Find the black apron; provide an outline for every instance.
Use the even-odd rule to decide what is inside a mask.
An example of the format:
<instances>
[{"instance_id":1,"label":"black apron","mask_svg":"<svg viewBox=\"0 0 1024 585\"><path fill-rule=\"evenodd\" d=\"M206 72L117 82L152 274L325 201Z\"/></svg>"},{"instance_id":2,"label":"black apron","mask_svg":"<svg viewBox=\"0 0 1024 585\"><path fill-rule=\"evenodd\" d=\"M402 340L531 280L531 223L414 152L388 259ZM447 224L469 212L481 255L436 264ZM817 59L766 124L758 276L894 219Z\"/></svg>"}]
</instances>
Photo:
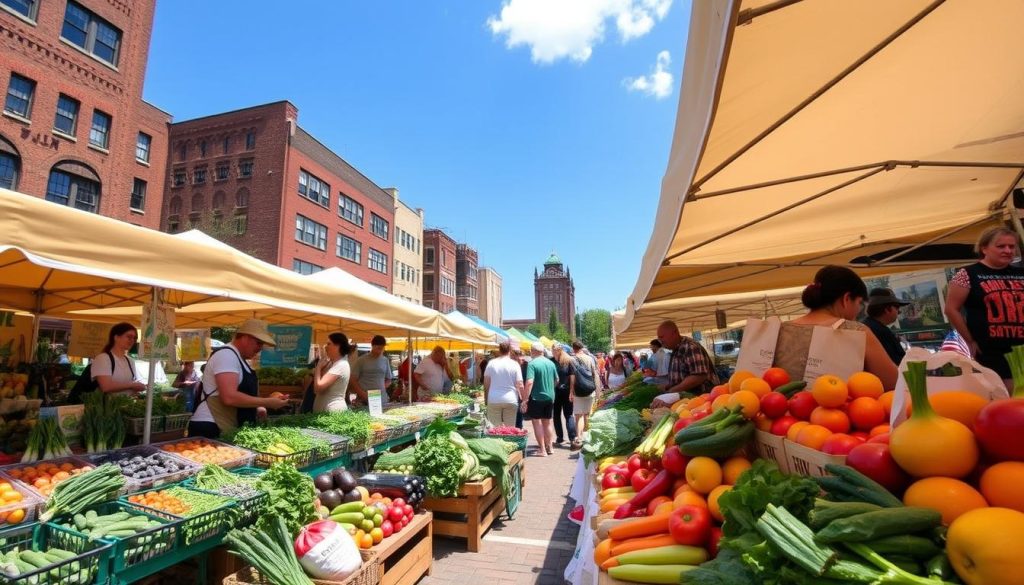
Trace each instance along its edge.
<instances>
[{"instance_id":1,"label":"black apron","mask_svg":"<svg viewBox=\"0 0 1024 585\"><path fill-rule=\"evenodd\" d=\"M259 386L258 378L255 371L246 368L243 362L243 372L241 380L238 386L238 390L242 393L257 398ZM237 425L240 427L247 423L251 424L255 424L257 420L257 408L237 408Z\"/></svg>"}]
</instances>

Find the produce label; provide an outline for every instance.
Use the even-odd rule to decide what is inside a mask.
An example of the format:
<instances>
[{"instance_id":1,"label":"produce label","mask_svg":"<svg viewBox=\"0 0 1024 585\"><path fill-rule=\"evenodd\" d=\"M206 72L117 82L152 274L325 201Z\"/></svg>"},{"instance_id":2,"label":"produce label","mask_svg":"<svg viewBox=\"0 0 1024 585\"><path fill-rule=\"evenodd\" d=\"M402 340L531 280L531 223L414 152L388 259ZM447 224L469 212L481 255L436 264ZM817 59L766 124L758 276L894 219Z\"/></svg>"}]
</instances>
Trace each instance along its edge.
<instances>
[{"instance_id":1,"label":"produce label","mask_svg":"<svg viewBox=\"0 0 1024 585\"><path fill-rule=\"evenodd\" d=\"M367 390L369 411L370 415L375 417L383 414L382 403L382 396L380 390Z\"/></svg>"},{"instance_id":2,"label":"produce label","mask_svg":"<svg viewBox=\"0 0 1024 585\"><path fill-rule=\"evenodd\" d=\"M176 359L176 348L173 342L174 334L175 311L173 306L167 305L158 305L156 312L156 318L151 322L153 314L151 303L143 306L139 358L144 359L152 359L172 361Z\"/></svg>"},{"instance_id":3,"label":"produce label","mask_svg":"<svg viewBox=\"0 0 1024 585\"><path fill-rule=\"evenodd\" d=\"M81 444L81 439L85 405L65 405L67 406L50 407L40 408L40 418L56 418L60 429L64 435L66 442L71 446L76 446Z\"/></svg>"},{"instance_id":4,"label":"produce label","mask_svg":"<svg viewBox=\"0 0 1024 585\"><path fill-rule=\"evenodd\" d=\"M308 362L312 337L312 326L290 326L270 325L269 329L277 344L275 348L265 348L260 355L260 367L276 367L280 366L293 367L304 367Z\"/></svg>"},{"instance_id":5,"label":"produce label","mask_svg":"<svg viewBox=\"0 0 1024 585\"><path fill-rule=\"evenodd\" d=\"M210 354L210 333L208 329L189 329L175 331L177 338L177 353L179 361L205 361Z\"/></svg>"},{"instance_id":6,"label":"produce label","mask_svg":"<svg viewBox=\"0 0 1024 585\"><path fill-rule=\"evenodd\" d=\"M81 321L72 321L69 343L67 353L72 356L87 358L91 358L101 353L107 339L112 324Z\"/></svg>"}]
</instances>

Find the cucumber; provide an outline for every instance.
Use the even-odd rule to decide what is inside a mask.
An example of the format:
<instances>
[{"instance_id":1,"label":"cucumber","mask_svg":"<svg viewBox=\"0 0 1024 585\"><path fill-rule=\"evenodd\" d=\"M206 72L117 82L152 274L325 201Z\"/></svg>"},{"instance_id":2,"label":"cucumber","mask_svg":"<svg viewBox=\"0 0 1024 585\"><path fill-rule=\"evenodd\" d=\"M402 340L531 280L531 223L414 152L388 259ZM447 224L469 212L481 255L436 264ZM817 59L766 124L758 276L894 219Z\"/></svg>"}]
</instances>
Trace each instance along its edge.
<instances>
[{"instance_id":1,"label":"cucumber","mask_svg":"<svg viewBox=\"0 0 1024 585\"><path fill-rule=\"evenodd\" d=\"M942 553L942 549L929 538L904 534L906 535L889 536L863 543L875 552L884 556L893 555L899 555L918 560L929 560Z\"/></svg>"},{"instance_id":2,"label":"cucumber","mask_svg":"<svg viewBox=\"0 0 1024 585\"><path fill-rule=\"evenodd\" d=\"M730 456L747 444L754 435L755 427L753 423L748 421L743 421L737 424L732 425L710 436L696 440L678 444L682 453L688 456L706 456L714 458L718 458Z\"/></svg>"},{"instance_id":3,"label":"cucumber","mask_svg":"<svg viewBox=\"0 0 1024 585\"><path fill-rule=\"evenodd\" d=\"M20 574L30 573L38 570L39 568L19 558L16 558L11 561L17 568Z\"/></svg>"},{"instance_id":4,"label":"cucumber","mask_svg":"<svg viewBox=\"0 0 1024 585\"><path fill-rule=\"evenodd\" d=\"M344 513L357 512L361 512L365 506L361 501L355 501L342 504L337 506L331 511L331 515L336 515Z\"/></svg>"},{"instance_id":5,"label":"cucumber","mask_svg":"<svg viewBox=\"0 0 1024 585\"><path fill-rule=\"evenodd\" d=\"M826 471L865 491L872 492L876 494L871 500L864 500L886 507L902 507L904 504L884 487L853 468L845 465L828 464L824 467Z\"/></svg>"},{"instance_id":6,"label":"cucumber","mask_svg":"<svg viewBox=\"0 0 1024 585\"><path fill-rule=\"evenodd\" d=\"M19 558L23 561L37 568L43 568L53 564L45 555L37 551L23 551L19 553Z\"/></svg>"},{"instance_id":7,"label":"cucumber","mask_svg":"<svg viewBox=\"0 0 1024 585\"><path fill-rule=\"evenodd\" d=\"M846 542L863 542L887 536L910 534L932 529L941 524L941 514L934 509L919 507L886 508L885 509L863 513L833 521L816 534L815 540L823 543Z\"/></svg>"},{"instance_id":8,"label":"cucumber","mask_svg":"<svg viewBox=\"0 0 1024 585\"><path fill-rule=\"evenodd\" d=\"M806 388L807 382L803 380L793 381L776 388L774 391L782 394L788 398L792 397L796 393Z\"/></svg>"},{"instance_id":9,"label":"cucumber","mask_svg":"<svg viewBox=\"0 0 1024 585\"><path fill-rule=\"evenodd\" d=\"M80 531L88 529L88 521L86 517L82 514L78 513L73 516L74 528ZM71 527L69 525L65 524L65 526Z\"/></svg>"},{"instance_id":10,"label":"cucumber","mask_svg":"<svg viewBox=\"0 0 1024 585\"><path fill-rule=\"evenodd\" d=\"M880 506L864 502L832 502L827 500L817 499L814 507L809 516L809 527L815 530L820 530L836 519L843 518L866 512L881 510Z\"/></svg>"},{"instance_id":11,"label":"cucumber","mask_svg":"<svg viewBox=\"0 0 1024 585\"><path fill-rule=\"evenodd\" d=\"M357 525L361 524L365 518L362 512L348 512L329 516L330 519L337 523Z\"/></svg>"}]
</instances>

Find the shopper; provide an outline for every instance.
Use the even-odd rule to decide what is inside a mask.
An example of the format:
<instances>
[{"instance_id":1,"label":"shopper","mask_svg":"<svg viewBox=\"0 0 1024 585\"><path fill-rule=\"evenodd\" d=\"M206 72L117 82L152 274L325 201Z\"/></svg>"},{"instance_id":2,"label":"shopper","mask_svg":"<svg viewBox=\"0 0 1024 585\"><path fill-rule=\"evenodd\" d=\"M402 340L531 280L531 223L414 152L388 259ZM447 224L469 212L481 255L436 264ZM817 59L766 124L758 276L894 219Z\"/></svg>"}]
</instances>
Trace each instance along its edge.
<instances>
[{"instance_id":1,"label":"shopper","mask_svg":"<svg viewBox=\"0 0 1024 585\"><path fill-rule=\"evenodd\" d=\"M608 373L608 390L615 390L623 386L628 376L625 367L626 359L622 353L616 353L611 359L611 364Z\"/></svg>"},{"instance_id":2,"label":"shopper","mask_svg":"<svg viewBox=\"0 0 1024 585\"><path fill-rule=\"evenodd\" d=\"M664 347L671 351L669 366L669 381L661 385L665 393L656 397L652 403L652 408L669 406L681 397L682 393L702 394L710 391L712 387L719 383L713 362L704 347L692 339L681 335L677 326L673 321L666 320L657 328L657 337Z\"/></svg>"},{"instance_id":3,"label":"shopper","mask_svg":"<svg viewBox=\"0 0 1024 585\"><path fill-rule=\"evenodd\" d=\"M577 431L573 414L573 404L570 398L575 378L572 360L565 348L560 344L555 344L552 349L558 378L555 390L553 421L556 445L563 445L566 435L570 443L576 442ZM563 418L566 432L563 435Z\"/></svg>"},{"instance_id":4,"label":"shopper","mask_svg":"<svg viewBox=\"0 0 1024 585\"><path fill-rule=\"evenodd\" d=\"M259 383L255 373L246 361L254 358L264 346L275 347L274 339L264 321L251 319L244 322L236 332L233 341L214 350L206 364L198 391L196 410L191 419L188 428L188 436L200 436L214 439L243 425L256 423L258 409L279 409L287 406L288 400L283 397L260 397L258 390Z\"/></svg>"},{"instance_id":5,"label":"shopper","mask_svg":"<svg viewBox=\"0 0 1024 585\"><path fill-rule=\"evenodd\" d=\"M133 360L128 354L135 344L138 338L138 333L134 325L123 321L113 326L108 333L108 339L101 353L92 358L90 371L97 388L106 394L117 394L126 395L130 393L145 390L146 386L140 380L134 366Z\"/></svg>"},{"instance_id":6,"label":"shopper","mask_svg":"<svg viewBox=\"0 0 1024 585\"><path fill-rule=\"evenodd\" d=\"M187 411L191 412L193 408L195 389L200 380L199 374L196 371L194 361L182 361L181 368L175 377L172 383L172 387L180 389L184 399Z\"/></svg>"},{"instance_id":7,"label":"shopper","mask_svg":"<svg viewBox=\"0 0 1024 585\"><path fill-rule=\"evenodd\" d=\"M452 377L449 371L445 350L440 346L435 346L428 357L420 361L413 374L415 380L419 387L419 398L424 400L424 391L433 394L446 393L452 386Z\"/></svg>"},{"instance_id":8,"label":"shopper","mask_svg":"<svg viewBox=\"0 0 1024 585\"><path fill-rule=\"evenodd\" d=\"M573 403L573 411L577 433L577 438L571 445L571 450L577 450L582 447L581 436L589 427L589 418L596 399L600 394L603 385L595 358L585 351L583 344L578 340L573 342L575 380L570 396Z\"/></svg>"},{"instance_id":9,"label":"shopper","mask_svg":"<svg viewBox=\"0 0 1024 585\"><path fill-rule=\"evenodd\" d=\"M528 363L524 358L520 347L517 342L511 346L511 357L520 367L522 377L525 383ZM524 429L524 415L522 409L522 402L521 400L517 406L515 427L519 429Z\"/></svg>"},{"instance_id":10,"label":"shopper","mask_svg":"<svg viewBox=\"0 0 1024 585\"><path fill-rule=\"evenodd\" d=\"M516 420L516 414L519 410L518 404L524 392L522 371L518 363L511 358L511 348L509 342L503 340L498 347L499 357L490 360L485 371L484 380L486 411L486 416L489 422L495 426L505 425L510 426L514 425Z\"/></svg>"},{"instance_id":11,"label":"shopper","mask_svg":"<svg viewBox=\"0 0 1024 585\"><path fill-rule=\"evenodd\" d=\"M1013 345L1024 344L1024 311L1020 310L1024 303L1024 269L1011 264L1019 253L1017 235L1005 227L994 227L983 232L974 248L981 257L980 261L957 271L949 284L944 312L953 327L967 343L975 360L998 373L1012 392L1012 376L1005 356Z\"/></svg>"},{"instance_id":12,"label":"shopper","mask_svg":"<svg viewBox=\"0 0 1024 585\"><path fill-rule=\"evenodd\" d=\"M867 306L867 315L862 323L868 327L879 341L887 354L895 364L899 364L903 359L905 351L899 339L891 327L899 317L901 307L909 305L912 303L899 300L890 288L875 288L870 291Z\"/></svg>"},{"instance_id":13,"label":"shopper","mask_svg":"<svg viewBox=\"0 0 1024 585\"><path fill-rule=\"evenodd\" d=\"M356 358L352 366L348 392L355 394L364 403L369 404L368 390L376 390L380 391L382 406L389 402L386 390L392 379L391 364L384 352L386 345L386 340L383 336L377 335L372 338L370 352Z\"/></svg>"},{"instance_id":14,"label":"shopper","mask_svg":"<svg viewBox=\"0 0 1024 585\"><path fill-rule=\"evenodd\" d=\"M318 361L313 371L313 384L315 395L313 412L340 412L348 409L347 398L351 377L351 365L349 359L353 346L345 334L336 331L328 336L328 343L324 349L325 356Z\"/></svg>"},{"instance_id":15,"label":"shopper","mask_svg":"<svg viewBox=\"0 0 1024 585\"><path fill-rule=\"evenodd\" d=\"M520 408L531 420L535 437L538 443L538 456L553 455L553 446L554 432L552 420L555 389L558 377L554 363L544 356L544 348L541 342L533 342L531 349L531 359L527 366L527 375L525 379L526 390L525 392L526 400Z\"/></svg>"},{"instance_id":16,"label":"shopper","mask_svg":"<svg viewBox=\"0 0 1024 585\"><path fill-rule=\"evenodd\" d=\"M645 382L657 385L667 385L669 382L669 371L670 353L663 349L662 343L657 339L652 339L649 345L651 353L647 361L647 366L644 370Z\"/></svg>"}]
</instances>

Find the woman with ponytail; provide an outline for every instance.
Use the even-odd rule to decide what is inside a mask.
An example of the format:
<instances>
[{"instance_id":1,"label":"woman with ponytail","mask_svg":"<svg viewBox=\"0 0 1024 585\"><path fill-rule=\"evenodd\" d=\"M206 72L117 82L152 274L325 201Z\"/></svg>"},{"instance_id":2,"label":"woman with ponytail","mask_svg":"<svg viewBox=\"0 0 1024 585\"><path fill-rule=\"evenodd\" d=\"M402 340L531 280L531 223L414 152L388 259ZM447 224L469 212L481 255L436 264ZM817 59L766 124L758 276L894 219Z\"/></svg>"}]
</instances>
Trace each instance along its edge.
<instances>
[{"instance_id":1,"label":"woman with ponytail","mask_svg":"<svg viewBox=\"0 0 1024 585\"><path fill-rule=\"evenodd\" d=\"M866 341L864 364L863 369L878 376L886 389L894 388L898 377L898 369L871 330L856 320L868 295L866 286L859 276L850 269L839 266L826 266L817 272L813 282L806 287L802 295L802 303L810 310L806 315L782 324L776 347L774 365L785 369L793 380L803 380L815 325L864 332Z\"/></svg>"},{"instance_id":2,"label":"woman with ponytail","mask_svg":"<svg viewBox=\"0 0 1024 585\"><path fill-rule=\"evenodd\" d=\"M342 411L347 410L346 396L350 378L350 364L347 358L354 348L344 333L334 332L327 337L329 341L325 349L325 355L320 357L314 369L313 378L313 387L315 394L313 412L319 412Z\"/></svg>"}]
</instances>

